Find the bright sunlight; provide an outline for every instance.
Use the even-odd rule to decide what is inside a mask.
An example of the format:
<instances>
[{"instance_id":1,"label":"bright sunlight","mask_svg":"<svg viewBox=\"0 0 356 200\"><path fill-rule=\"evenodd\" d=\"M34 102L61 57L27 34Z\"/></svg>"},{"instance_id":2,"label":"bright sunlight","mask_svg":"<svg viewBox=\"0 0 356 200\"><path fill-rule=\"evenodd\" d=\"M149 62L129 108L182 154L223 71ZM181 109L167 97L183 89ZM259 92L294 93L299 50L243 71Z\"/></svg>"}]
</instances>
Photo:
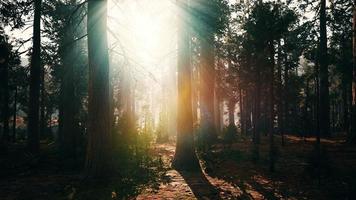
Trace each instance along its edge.
<instances>
[{"instance_id":1,"label":"bright sunlight","mask_svg":"<svg viewBox=\"0 0 356 200\"><path fill-rule=\"evenodd\" d=\"M109 1L108 6L108 25L109 47L112 52L111 59L114 64L112 67L117 67L120 69L112 69L118 72L124 67L128 67L128 70L137 87L140 87L141 96L136 103L137 111L140 113L145 112L140 108L148 106L153 115L154 120L158 119L159 110L163 104L161 95L164 84L165 89L172 89L174 82L169 82L170 77L166 75L176 67L176 36L177 32L176 21L176 12L175 14L176 5L170 0L125 0L121 1ZM174 103L174 96L171 95L169 101Z\"/></svg>"}]
</instances>

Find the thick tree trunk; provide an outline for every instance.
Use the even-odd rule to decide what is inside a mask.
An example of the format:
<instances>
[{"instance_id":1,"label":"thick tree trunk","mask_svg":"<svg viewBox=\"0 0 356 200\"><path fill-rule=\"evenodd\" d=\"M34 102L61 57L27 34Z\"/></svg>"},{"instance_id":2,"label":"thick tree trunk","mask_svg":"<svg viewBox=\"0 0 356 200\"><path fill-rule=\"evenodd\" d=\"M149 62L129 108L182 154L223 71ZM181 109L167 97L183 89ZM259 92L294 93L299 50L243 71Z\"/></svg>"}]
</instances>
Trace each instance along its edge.
<instances>
[{"instance_id":1,"label":"thick tree trunk","mask_svg":"<svg viewBox=\"0 0 356 200\"><path fill-rule=\"evenodd\" d=\"M107 38L107 0L88 0L88 15L87 20L89 64L89 88L88 92L89 96L88 103L88 138L86 164L86 173L87 177L97 178L110 176L112 171L112 144L110 112L110 100L109 60Z\"/></svg>"},{"instance_id":2,"label":"thick tree trunk","mask_svg":"<svg viewBox=\"0 0 356 200\"><path fill-rule=\"evenodd\" d=\"M179 13L178 46L178 97L177 130L177 141L175 154L173 159L172 166L177 169L191 171L196 171L200 170L200 166L195 152L193 132L192 109L191 79L191 66L189 48L190 50L190 36L187 30L189 16L187 11L189 8L187 0L178 0L177 3L180 9Z\"/></svg>"},{"instance_id":3,"label":"thick tree trunk","mask_svg":"<svg viewBox=\"0 0 356 200\"><path fill-rule=\"evenodd\" d=\"M326 0L321 0L320 15L320 54L319 58L320 68L320 94L319 98L320 104L319 114L320 116L320 129L321 135L326 136L330 136L330 107L329 92L328 67L328 63L327 58L328 60L327 51L327 41L326 18Z\"/></svg>"},{"instance_id":4,"label":"thick tree trunk","mask_svg":"<svg viewBox=\"0 0 356 200\"><path fill-rule=\"evenodd\" d=\"M34 14L33 37L33 46L31 62L30 71L30 85L29 102L28 125L28 141L27 145L30 152L35 153L39 153L39 100L40 96L41 74L41 59L40 55L41 47L41 8L42 0L34 0Z\"/></svg>"}]
</instances>

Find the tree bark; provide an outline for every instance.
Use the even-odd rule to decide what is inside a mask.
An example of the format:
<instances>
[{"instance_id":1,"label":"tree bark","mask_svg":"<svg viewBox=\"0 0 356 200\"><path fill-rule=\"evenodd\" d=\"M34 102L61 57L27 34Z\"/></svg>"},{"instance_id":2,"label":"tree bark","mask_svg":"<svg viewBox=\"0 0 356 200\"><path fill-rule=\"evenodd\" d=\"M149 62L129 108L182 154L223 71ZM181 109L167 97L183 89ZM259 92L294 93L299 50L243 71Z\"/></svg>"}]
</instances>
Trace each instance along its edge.
<instances>
[{"instance_id":1,"label":"tree bark","mask_svg":"<svg viewBox=\"0 0 356 200\"><path fill-rule=\"evenodd\" d=\"M2 84L3 90L2 114L3 130L3 136L2 136L4 141L8 142L10 137L9 132L9 90L9 68L7 60L2 67L1 65L3 76L3 80Z\"/></svg>"},{"instance_id":2,"label":"tree bark","mask_svg":"<svg viewBox=\"0 0 356 200\"><path fill-rule=\"evenodd\" d=\"M33 47L31 60L30 73L30 85L29 102L28 125L28 138L27 145L30 152L35 154L39 152L39 100L40 96L41 74L41 59L40 55L41 47L41 8L42 0L34 0L34 14L33 37Z\"/></svg>"},{"instance_id":3,"label":"tree bark","mask_svg":"<svg viewBox=\"0 0 356 200\"><path fill-rule=\"evenodd\" d=\"M320 15L320 54L319 58L320 68L320 94L319 98L320 104L319 102L320 106L319 112L320 118L319 124L320 122L320 131L321 135L326 136L330 136L330 111L329 88L329 82L328 63L327 58L328 60L327 51L327 41L326 18L326 0L321 0Z\"/></svg>"},{"instance_id":4,"label":"tree bark","mask_svg":"<svg viewBox=\"0 0 356 200\"><path fill-rule=\"evenodd\" d=\"M269 102L269 110L270 114L269 119L269 140L270 144L269 151L270 163L269 168L271 172L274 172L275 170L275 155L274 136L274 117L275 119L274 110L274 69L275 61L274 57L275 55L275 51L273 41L271 41L270 44L270 60L271 64L270 69L270 84L269 91L270 89Z\"/></svg>"},{"instance_id":5,"label":"tree bark","mask_svg":"<svg viewBox=\"0 0 356 200\"><path fill-rule=\"evenodd\" d=\"M89 66L89 88L88 92L89 96L88 101L88 138L86 164L86 176L90 178L98 178L110 176L112 171L112 143L110 112L110 92L109 69L109 60L107 38L107 0L88 0L88 14L87 19Z\"/></svg>"},{"instance_id":6,"label":"tree bark","mask_svg":"<svg viewBox=\"0 0 356 200\"><path fill-rule=\"evenodd\" d=\"M12 129L13 133L12 134L12 141L15 142L16 142L16 127L17 123L16 125L17 113L17 100L18 92L18 88L16 85L15 87L14 99L13 116L13 120Z\"/></svg>"},{"instance_id":7,"label":"tree bark","mask_svg":"<svg viewBox=\"0 0 356 200\"><path fill-rule=\"evenodd\" d=\"M214 111L215 117L216 131L219 132L221 131L221 122L220 124L221 120L220 118L221 116L221 109L220 111L221 105L221 99L220 95L217 91L216 89L215 91L215 95L214 108L215 106Z\"/></svg>"},{"instance_id":8,"label":"tree bark","mask_svg":"<svg viewBox=\"0 0 356 200\"><path fill-rule=\"evenodd\" d=\"M350 135L351 141L355 142L356 140L356 0L354 0L353 15L353 68L352 87L352 108L351 112L352 116L351 127L351 133Z\"/></svg>"},{"instance_id":9,"label":"tree bark","mask_svg":"<svg viewBox=\"0 0 356 200\"><path fill-rule=\"evenodd\" d=\"M0 85L0 98L1 120L3 124L3 131L1 136L0 134L0 141L3 142L8 142L9 140L9 68L8 64L10 56L10 51L8 47L8 44L4 41L5 42L0 41L0 53L0 77L2 81Z\"/></svg>"},{"instance_id":10,"label":"tree bark","mask_svg":"<svg viewBox=\"0 0 356 200\"><path fill-rule=\"evenodd\" d=\"M46 132L45 134L46 128L46 119L45 108L46 110L45 101L45 71L44 66L41 70L41 83L40 100L40 138L46 138Z\"/></svg>"},{"instance_id":11,"label":"tree bark","mask_svg":"<svg viewBox=\"0 0 356 200\"><path fill-rule=\"evenodd\" d=\"M284 132L284 128L283 109L283 93L282 74L282 48L280 39L278 42L278 58L277 62L278 72L278 83L277 87L278 95L278 111L277 115L278 121L278 129L279 133L281 136L281 142L283 146L285 145Z\"/></svg>"},{"instance_id":12,"label":"tree bark","mask_svg":"<svg viewBox=\"0 0 356 200\"><path fill-rule=\"evenodd\" d=\"M236 105L235 101L230 99L228 103L228 110L229 116L228 114L229 118L229 125L233 125L233 126L237 125L235 123L235 105Z\"/></svg>"},{"instance_id":13,"label":"tree bark","mask_svg":"<svg viewBox=\"0 0 356 200\"><path fill-rule=\"evenodd\" d=\"M190 36L187 31L189 15L187 14L189 9L188 0L178 0L177 3L180 10L178 18L179 19L178 40L178 91L177 136L177 141L175 154L173 159L172 166L176 169L190 171L196 171L200 170L200 166L195 152L193 132L192 109L191 79L191 66L189 50L190 48Z\"/></svg>"},{"instance_id":14,"label":"tree bark","mask_svg":"<svg viewBox=\"0 0 356 200\"><path fill-rule=\"evenodd\" d=\"M72 53L63 57L64 68L62 78L62 95L61 99L62 103L62 120L61 118L62 127L61 144L60 142L61 150L65 158L71 157L75 157L76 155L75 148L76 150L76 135L78 134L79 130L77 118L78 112L78 107L77 98L75 94L75 83L74 66ZM74 47L71 44L67 51L73 50Z\"/></svg>"},{"instance_id":15,"label":"tree bark","mask_svg":"<svg viewBox=\"0 0 356 200\"><path fill-rule=\"evenodd\" d=\"M243 100L244 102L243 96L243 92L241 88L241 83L240 81L239 92L239 115L240 131L242 136L245 132L244 123L245 120L244 117L244 113Z\"/></svg>"}]
</instances>

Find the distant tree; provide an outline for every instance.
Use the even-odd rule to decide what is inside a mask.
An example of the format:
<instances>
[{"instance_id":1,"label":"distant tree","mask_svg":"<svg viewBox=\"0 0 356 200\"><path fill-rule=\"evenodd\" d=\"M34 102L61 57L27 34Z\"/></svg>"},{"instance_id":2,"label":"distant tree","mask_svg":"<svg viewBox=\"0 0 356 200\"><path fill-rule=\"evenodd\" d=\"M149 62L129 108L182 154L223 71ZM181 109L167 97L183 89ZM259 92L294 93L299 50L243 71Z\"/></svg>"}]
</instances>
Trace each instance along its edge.
<instances>
[{"instance_id":1,"label":"distant tree","mask_svg":"<svg viewBox=\"0 0 356 200\"><path fill-rule=\"evenodd\" d=\"M52 40L51 46L46 46L48 54L44 57L44 61L51 69L51 78L47 84L48 96L46 103L48 113L50 108L59 110L59 123L58 140L62 155L66 158L74 158L78 154L77 150L83 146L80 140L80 136L83 132L81 127L84 121L82 114L88 112L83 108L85 107L84 100L87 94L87 73L85 73L87 66L87 51L85 42L86 30L82 21L85 16L85 5L79 3L75 0L67 2L57 1L52 1L47 3L46 7L50 8L44 14L51 20L47 20L44 32L46 37Z\"/></svg>"},{"instance_id":2,"label":"distant tree","mask_svg":"<svg viewBox=\"0 0 356 200\"><path fill-rule=\"evenodd\" d=\"M353 9L352 2L348 0L342 0L331 3L330 9L331 7L329 25L331 30L330 45L330 64L335 65L331 69L330 87L331 107L331 124L334 132L339 131L350 132L351 119L352 87L352 23L351 19L353 14L352 7ZM337 111L335 109L340 106L341 110Z\"/></svg>"},{"instance_id":3,"label":"distant tree","mask_svg":"<svg viewBox=\"0 0 356 200\"><path fill-rule=\"evenodd\" d=\"M194 0L192 3L193 14L195 15L193 19L196 35L199 42L199 66L200 84L199 88L200 94L199 104L200 112L200 125L202 136L206 141L204 142L211 143L217 136L217 131L215 121L214 104L215 94L215 50L214 46L215 42L215 35L221 33L225 27L227 22L227 16L229 12L226 0L214 0L210 1L198 0Z\"/></svg>"}]
</instances>

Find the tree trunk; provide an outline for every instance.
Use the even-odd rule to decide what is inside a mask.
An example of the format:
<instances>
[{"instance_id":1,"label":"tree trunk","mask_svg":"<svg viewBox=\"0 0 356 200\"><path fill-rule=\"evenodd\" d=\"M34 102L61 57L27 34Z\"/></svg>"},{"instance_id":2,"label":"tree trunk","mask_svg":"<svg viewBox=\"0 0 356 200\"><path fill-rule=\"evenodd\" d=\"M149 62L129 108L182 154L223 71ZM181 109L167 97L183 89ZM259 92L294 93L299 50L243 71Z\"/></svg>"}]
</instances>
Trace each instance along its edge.
<instances>
[{"instance_id":1,"label":"tree trunk","mask_svg":"<svg viewBox=\"0 0 356 200\"><path fill-rule=\"evenodd\" d=\"M351 141L355 142L356 140L356 0L354 0L353 19L353 68L352 87L352 111L351 132Z\"/></svg>"},{"instance_id":2,"label":"tree trunk","mask_svg":"<svg viewBox=\"0 0 356 200\"><path fill-rule=\"evenodd\" d=\"M259 78L260 80L260 73L258 70L257 74L256 79L255 85L256 83L255 94L254 111L253 116L253 120L254 136L253 140L257 145L260 141L260 135L261 117L261 84Z\"/></svg>"},{"instance_id":3,"label":"tree trunk","mask_svg":"<svg viewBox=\"0 0 356 200\"><path fill-rule=\"evenodd\" d=\"M18 88L16 85L15 88L14 98L13 117L12 131L13 131L12 137L12 141L15 142L16 142L16 127L17 111L17 100L18 92Z\"/></svg>"},{"instance_id":4,"label":"tree trunk","mask_svg":"<svg viewBox=\"0 0 356 200\"><path fill-rule=\"evenodd\" d=\"M3 66L3 71L2 69L3 75L3 102L2 113L3 131L3 140L7 142L9 141L9 115L10 117L9 112L9 69L8 62L6 61Z\"/></svg>"},{"instance_id":5,"label":"tree trunk","mask_svg":"<svg viewBox=\"0 0 356 200\"><path fill-rule=\"evenodd\" d=\"M198 85L199 79L198 70L196 69L197 70L193 70L192 75L192 110L193 122L194 128L197 128L199 122L198 119L198 105L199 91L198 93L199 87L199 83Z\"/></svg>"},{"instance_id":6,"label":"tree trunk","mask_svg":"<svg viewBox=\"0 0 356 200\"><path fill-rule=\"evenodd\" d=\"M271 172L274 172L275 168L275 155L274 136L274 117L275 119L274 110L274 72L275 58L274 60L275 53L273 41L271 41L270 44L270 58L271 62L270 71L270 84L269 91L270 89L269 100L269 110L270 114L269 119L269 140L270 144L269 151L270 163L269 168Z\"/></svg>"},{"instance_id":7,"label":"tree trunk","mask_svg":"<svg viewBox=\"0 0 356 200\"><path fill-rule=\"evenodd\" d=\"M289 76L289 67L287 63L288 59L288 55L286 54L285 53L284 62L284 82L283 93L284 97L283 112L282 116L284 116L284 120L283 124L284 128L284 132L286 132L290 130L289 113Z\"/></svg>"},{"instance_id":8,"label":"tree trunk","mask_svg":"<svg viewBox=\"0 0 356 200\"><path fill-rule=\"evenodd\" d=\"M112 138L110 128L111 128L110 111L110 91L109 68L109 60L107 38L107 0L88 0L88 14L87 19L89 66L89 87L88 92L89 96L88 101L88 138L86 164L86 176L94 178L110 176L112 171Z\"/></svg>"},{"instance_id":9,"label":"tree trunk","mask_svg":"<svg viewBox=\"0 0 356 200\"><path fill-rule=\"evenodd\" d=\"M245 117L244 110L245 112L244 103L243 91L241 87L241 83L240 81L239 94L239 101L240 117L239 115L240 127L241 135L245 134Z\"/></svg>"},{"instance_id":10,"label":"tree trunk","mask_svg":"<svg viewBox=\"0 0 356 200\"><path fill-rule=\"evenodd\" d=\"M0 141L3 142L8 142L9 140L9 82L8 84L9 78L9 68L8 64L10 55L10 52L6 42L2 42L4 43L0 43L0 77L2 81L0 85L0 105L1 113L0 111L1 116L0 117L3 124L3 131L1 136L0 134Z\"/></svg>"},{"instance_id":11,"label":"tree trunk","mask_svg":"<svg viewBox=\"0 0 356 200\"><path fill-rule=\"evenodd\" d=\"M201 122L200 122L202 133L204 134L204 138L207 139L208 143L212 142L217 136L216 133L216 129L214 121L214 98L215 72L214 65L215 67L214 54L214 48L213 44L214 40L213 34L208 30L201 39L201 52L200 81L200 112Z\"/></svg>"},{"instance_id":12,"label":"tree trunk","mask_svg":"<svg viewBox=\"0 0 356 200\"><path fill-rule=\"evenodd\" d=\"M79 131L78 123L79 123L76 119L78 112L78 107L77 98L75 94L75 80L74 69L75 63L73 63L73 55L66 55L63 59L64 67L62 81L62 98L61 96L62 104L62 117L61 124L62 122L61 143L61 149L63 156L68 158L71 157L75 157L76 155L75 148L76 150L76 136ZM71 44L67 51L74 48Z\"/></svg>"},{"instance_id":13,"label":"tree trunk","mask_svg":"<svg viewBox=\"0 0 356 200\"><path fill-rule=\"evenodd\" d=\"M326 136L330 136L330 103L329 96L328 63L327 58L328 60L327 51L327 41L326 18L326 0L321 0L320 15L320 54L319 58L320 68L320 97L319 95L320 107L319 111L320 119L320 131L321 135Z\"/></svg>"},{"instance_id":14,"label":"tree trunk","mask_svg":"<svg viewBox=\"0 0 356 200\"><path fill-rule=\"evenodd\" d=\"M215 96L214 107L215 105L214 111L215 117L216 131L219 132L221 131L221 125L220 120L221 122L220 116L221 118L221 109L220 111L221 105L221 99L220 95L217 91L216 89L215 92Z\"/></svg>"},{"instance_id":15,"label":"tree trunk","mask_svg":"<svg viewBox=\"0 0 356 200\"><path fill-rule=\"evenodd\" d=\"M46 132L45 134L46 128L46 123L45 106L45 71L44 66L41 70L41 82L40 105L40 138L46 139Z\"/></svg>"},{"instance_id":16,"label":"tree trunk","mask_svg":"<svg viewBox=\"0 0 356 200\"><path fill-rule=\"evenodd\" d=\"M173 159L172 166L176 169L191 171L196 171L200 170L200 166L195 152L194 143L193 130L192 113L191 78L191 64L189 51L190 47L190 36L187 31L188 23L189 16L187 10L189 10L188 1L186 0L178 0L177 3L180 9L179 13L178 46L178 91L177 136L177 141L175 154Z\"/></svg>"},{"instance_id":17,"label":"tree trunk","mask_svg":"<svg viewBox=\"0 0 356 200\"><path fill-rule=\"evenodd\" d=\"M282 75L282 57L281 52L282 54L281 46L281 42L279 39L278 44L278 58L277 62L278 72L278 83L277 87L278 97L278 111L277 115L278 121L278 129L279 133L281 136L281 142L283 147L285 145L284 132L283 110L283 94Z\"/></svg>"},{"instance_id":18,"label":"tree trunk","mask_svg":"<svg viewBox=\"0 0 356 200\"><path fill-rule=\"evenodd\" d=\"M39 100L40 96L41 74L41 59L40 55L41 47L41 8L42 0L34 0L34 14L33 37L33 46L31 62L30 71L30 85L29 102L28 125L28 143L27 143L29 151L33 153L39 153Z\"/></svg>"},{"instance_id":19,"label":"tree trunk","mask_svg":"<svg viewBox=\"0 0 356 200\"><path fill-rule=\"evenodd\" d=\"M260 133L260 127L261 115L260 111L261 103L261 99L260 95L261 89L260 77L260 73L258 70L256 73L255 87L254 102L252 113L253 118L252 120L253 126L252 124L253 130L253 160L255 161L259 160L259 153Z\"/></svg>"},{"instance_id":20,"label":"tree trunk","mask_svg":"<svg viewBox=\"0 0 356 200\"><path fill-rule=\"evenodd\" d=\"M235 123L235 105L236 105L235 101L230 99L228 103L228 110L229 116L228 114L229 118L229 125L233 125L233 126L237 125Z\"/></svg>"}]
</instances>

